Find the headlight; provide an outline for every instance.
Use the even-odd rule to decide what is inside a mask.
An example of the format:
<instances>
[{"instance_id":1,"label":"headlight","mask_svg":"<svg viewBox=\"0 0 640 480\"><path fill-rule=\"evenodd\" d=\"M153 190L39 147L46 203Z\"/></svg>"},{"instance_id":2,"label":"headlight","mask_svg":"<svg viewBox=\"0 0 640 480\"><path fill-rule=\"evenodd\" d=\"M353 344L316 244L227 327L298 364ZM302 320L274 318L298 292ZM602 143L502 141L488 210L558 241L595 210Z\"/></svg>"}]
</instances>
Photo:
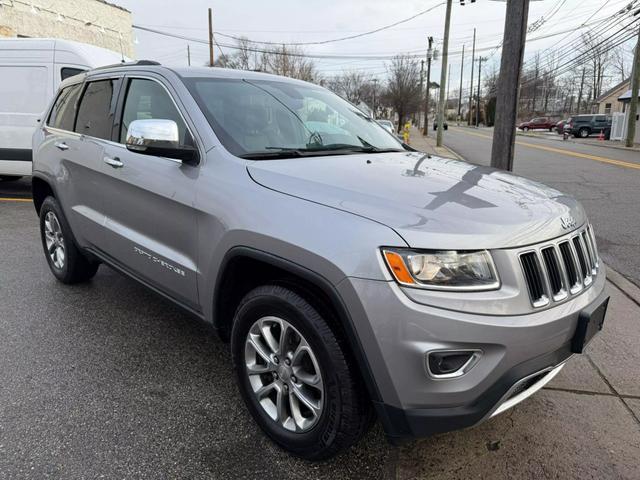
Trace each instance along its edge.
<instances>
[{"instance_id":1,"label":"headlight","mask_svg":"<svg viewBox=\"0 0 640 480\"><path fill-rule=\"evenodd\" d=\"M386 249L382 250L386 263L395 279L402 285L435 290L453 290L476 291L496 289L500 284L496 269L490 254L487 250L473 251L418 251L403 249Z\"/></svg>"}]
</instances>

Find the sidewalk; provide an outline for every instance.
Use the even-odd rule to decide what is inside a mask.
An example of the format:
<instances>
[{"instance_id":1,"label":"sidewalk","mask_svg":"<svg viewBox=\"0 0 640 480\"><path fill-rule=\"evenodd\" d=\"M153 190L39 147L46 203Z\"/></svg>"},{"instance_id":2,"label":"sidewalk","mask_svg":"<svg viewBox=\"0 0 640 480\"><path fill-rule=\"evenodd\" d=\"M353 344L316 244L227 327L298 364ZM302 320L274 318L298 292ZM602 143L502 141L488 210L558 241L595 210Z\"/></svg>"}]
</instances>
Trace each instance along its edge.
<instances>
[{"instance_id":1,"label":"sidewalk","mask_svg":"<svg viewBox=\"0 0 640 480\"><path fill-rule=\"evenodd\" d=\"M410 145L417 150L436 156L452 158L463 160L459 155L449 148L445 146L439 147L436 146L436 136L437 132L429 129L428 136L423 136L422 131L412 125L410 132Z\"/></svg>"}]
</instances>

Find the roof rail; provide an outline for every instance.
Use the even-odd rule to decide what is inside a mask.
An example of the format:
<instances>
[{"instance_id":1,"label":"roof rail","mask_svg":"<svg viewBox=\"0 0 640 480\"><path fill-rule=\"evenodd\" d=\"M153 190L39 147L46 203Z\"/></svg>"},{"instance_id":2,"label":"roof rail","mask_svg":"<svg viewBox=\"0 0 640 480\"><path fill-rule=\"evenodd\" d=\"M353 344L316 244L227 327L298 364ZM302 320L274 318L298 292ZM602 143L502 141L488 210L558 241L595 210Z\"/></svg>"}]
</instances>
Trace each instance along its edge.
<instances>
[{"instance_id":1,"label":"roof rail","mask_svg":"<svg viewBox=\"0 0 640 480\"><path fill-rule=\"evenodd\" d=\"M154 65L156 66L161 65L159 62L151 60L139 60L135 61L129 62L124 62L97 67L92 70L97 70L127 66L147 66Z\"/></svg>"}]
</instances>

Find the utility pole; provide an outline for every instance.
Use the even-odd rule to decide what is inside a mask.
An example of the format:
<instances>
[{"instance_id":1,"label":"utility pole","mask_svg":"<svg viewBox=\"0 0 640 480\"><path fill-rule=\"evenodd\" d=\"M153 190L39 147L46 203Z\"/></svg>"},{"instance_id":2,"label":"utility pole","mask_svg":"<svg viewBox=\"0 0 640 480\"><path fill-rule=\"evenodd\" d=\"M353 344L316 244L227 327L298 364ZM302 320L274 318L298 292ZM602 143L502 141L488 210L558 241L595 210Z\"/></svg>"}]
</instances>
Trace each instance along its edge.
<instances>
[{"instance_id":1,"label":"utility pole","mask_svg":"<svg viewBox=\"0 0 640 480\"><path fill-rule=\"evenodd\" d=\"M187 44L187 54L188 66L191 66L191 59L190 50L190 46L191 45Z\"/></svg>"},{"instance_id":2,"label":"utility pole","mask_svg":"<svg viewBox=\"0 0 640 480\"><path fill-rule=\"evenodd\" d=\"M471 126L472 121L471 117L471 113L473 101L473 85L474 71L475 53L476 33L476 29L474 27L472 56L471 69L470 87L469 94L469 106L468 125Z\"/></svg>"},{"instance_id":3,"label":"utility pole","mask_svg":"<svg viewBox=\"0 0 640 480\"><path fill-rule=\"evenodd\" d=\"M478 80L477 98L476 113L476 119L475 123L476 129L479 125L480 111L480 106L481 84L481 70L483 58L481 55L478 60L479 61Z\"/></svg>"},{"instance_id":4,"label":"utility pole","mask_svg":"<svg viewBox=\"0 0 640 480\"><path fill-rule=\"evenodd\" d=\"M377 114L376 106L376 102L377 84L378 80L379 79L375 78L371 81L373 81L373 115L374 119L376 118Z\"/></svg>"},{"instance_id":5,"label":"utility pole","mask_svg":"<svg viewBox=\"0 0 640 480\"><path fill-rule=\"evenodd\" d=\"M209 51L210 67L214 67L214 59L213 36L213 27L212 14L212 10L210 7L208 10L208 19L209 41Z\"/></svg>"},{"instance_id":6,"label":"utility pole","mask_svg":"<svg viewBox=\"0 0 640 480\"><path fill-rule=\"evenodd\" d=\"M500 72L496 92L497 100L496 105L495 124L492 145L491 166L509 171L513 170L513 163L515 144L515 130L518 101L518 96L526 38L529 0L509 0L506 5L506 12Z\"/></svg>"},{"instance_id":7,"label":"utility pole","mask_svg":"<svg viewBox=\"0 0 640 480\"><path fill-rule=\"evenodd\" d=\"M580 114L582 98L584 84L586 67L583 67L581 81L579 90L578 94L577 105L577 110L576 114L578 115Z\"/></svg>"},{"instance_id":8,"label":"utility pole","mask_svg":"<svg viewBox=\"0 0 640 480\"><path fill-rule=\"evenodd\" d=\"M464 66L464 53L465 47L463 43L462 54L462 56L460 72L460 82L459 93L458 110L457 115L458 123L460 122L461 118L461 113L462 91L463 74Z\"/></svg>"},{"instance_id":9,"label":"utility pole","mask_svg":"<svg viewBox=\"0 0 640 480\"><path fill-rule=\"evenodd\" d=\"M448 48L451 14L452 4L452 0L447 0L443 46L441 65L441 72L439 96L439 102L437 114L437 128L436 145L440 147L442 143L444 128L445 96L447 85Z\"/></svg>"},{"instance_id":10,"label":"utility pole","mask_svg":"<svg viewBox=\"0 0 640 480\"><path fill-rule=\"evenodd\" d=\"M423 136L428 136L428 116L430 96L430 83L431 63L433 56L433 51L432 47L433 41L433 37L429 36L428 39L427 62L427 78L426 83L425 106L425 115L423 132Z\"/></svg>"},{"instance_id":11,"label":"utility pole","mask_svg":"<svg viewBox=\"0 0 640 480\"><path fill-rule=\"evenodd\" d=\"M447 85L447 89L445 103L445 114L448 105L450 88L451 72L451 64L448 65Z\"/></svg>"},{"instance_id":12,"label":"utility pole","mask_svg":"<svg viewBox=\"0 0 640 480\"><path fill-rule=\"evenodd\" d=\"M629 111L629 116L625 147L632 147L634 143L635 132L636 128L636 119L638 112L638 96L640 92L640 28L639 26L638 41L635 48L634 59L634 64L632 69L633 75L632 73L631 95Z\"/></svg>"},{"instance_id":13,"label":"utility pole","mask_svg":"<svg viewBox=\"0 0 640 480\"><path fill-rule=\"evenodd\" d=\"M424 66L425 60L421 60L420 80L420 98L421 98L424 86L423 87L424 81ZM420 115L420 110L419 108L418 114ZM420 122L418 126L420 129ZM420 121L420 117L418 120Z\"/></svg>"}]
</instances>

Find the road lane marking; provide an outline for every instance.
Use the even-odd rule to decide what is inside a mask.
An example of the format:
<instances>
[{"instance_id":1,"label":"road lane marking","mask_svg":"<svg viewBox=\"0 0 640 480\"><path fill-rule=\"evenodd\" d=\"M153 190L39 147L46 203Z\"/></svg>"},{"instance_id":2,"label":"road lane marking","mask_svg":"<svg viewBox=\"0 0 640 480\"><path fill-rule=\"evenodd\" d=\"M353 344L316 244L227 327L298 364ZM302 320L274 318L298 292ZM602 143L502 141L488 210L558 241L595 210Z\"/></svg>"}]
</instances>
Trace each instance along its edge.
<instances>
[{"instance_id":1,"label":"road lane marking","mask_svg":"<svg viewBox=\"0 0 640 480\"><path fill-rule=\"evenodd\" d=\"M0 197L0 201L9 202L31 202L34 201L30 198L6 198Z\"/></svg>"},{"instance_id":2,"label":"road lane marking","mask_svg":"<svg viewBox=\"0 0 640 480\"><path fill-rule=\"evenodd\" d=\"M515 141L516 145L547 151L573 157L582 158L632 169L636 169L640 170L640 164L623 161L600 156L571 151L557 148L539 145L521 141ZM454 129L469 135L480 137L488 139L492 139L492 136L482 134L474 132L469 132L462 129Z\"/></svg>"}]
</instances>

